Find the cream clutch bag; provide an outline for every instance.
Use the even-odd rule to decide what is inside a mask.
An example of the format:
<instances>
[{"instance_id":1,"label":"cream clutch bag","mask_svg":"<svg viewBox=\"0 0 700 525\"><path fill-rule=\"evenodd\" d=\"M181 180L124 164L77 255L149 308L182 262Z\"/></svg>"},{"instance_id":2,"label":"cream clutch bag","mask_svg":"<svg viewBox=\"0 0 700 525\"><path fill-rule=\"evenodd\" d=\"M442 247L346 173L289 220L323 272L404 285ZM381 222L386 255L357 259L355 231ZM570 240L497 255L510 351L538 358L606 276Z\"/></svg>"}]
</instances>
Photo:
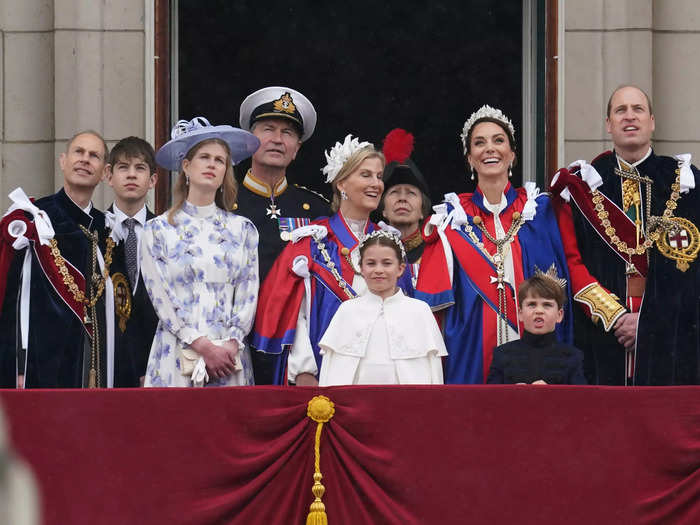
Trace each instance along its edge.
<instances>
[{"instance_id":1,"label":"cream clutch bag","mask_svg":"<svg viewBox=\"0 0 700 525\"><path fill-rule=\"evenodd\" d=\"M181 375L191 378L198 365L198 362L201 360L200 368L205 369L205 365L204 360L200 354L194 350L188 347L180 349L180 359ZM243 369L240 354L241 356L241 348L234 359L234 369L237 372ZM228 340L211 340L214 344L219 345Z\"/></svg>"}]
</instances>

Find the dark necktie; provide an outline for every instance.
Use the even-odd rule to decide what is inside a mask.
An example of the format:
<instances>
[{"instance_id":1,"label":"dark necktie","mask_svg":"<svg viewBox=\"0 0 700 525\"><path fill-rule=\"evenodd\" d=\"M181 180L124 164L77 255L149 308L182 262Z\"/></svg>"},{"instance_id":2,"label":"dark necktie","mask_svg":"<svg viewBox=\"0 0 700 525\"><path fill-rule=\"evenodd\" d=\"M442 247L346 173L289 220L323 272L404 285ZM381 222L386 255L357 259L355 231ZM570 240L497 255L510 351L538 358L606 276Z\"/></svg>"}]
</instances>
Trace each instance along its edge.
<instances>
[{"instance_id":1,"label":"dark necktie","mask_svg":"<svg viewBox=\"0 0 700 525\"><path fill-rule=\"evenodd\" d=\"M123 221L123 225L127 228L128 232L125 242L125 248L126 262L128 275L132 290L132 294L138 278L137 253L137 238L135 228L136 220L133 218L129 218Z\"/></svg>"}]
</instances>

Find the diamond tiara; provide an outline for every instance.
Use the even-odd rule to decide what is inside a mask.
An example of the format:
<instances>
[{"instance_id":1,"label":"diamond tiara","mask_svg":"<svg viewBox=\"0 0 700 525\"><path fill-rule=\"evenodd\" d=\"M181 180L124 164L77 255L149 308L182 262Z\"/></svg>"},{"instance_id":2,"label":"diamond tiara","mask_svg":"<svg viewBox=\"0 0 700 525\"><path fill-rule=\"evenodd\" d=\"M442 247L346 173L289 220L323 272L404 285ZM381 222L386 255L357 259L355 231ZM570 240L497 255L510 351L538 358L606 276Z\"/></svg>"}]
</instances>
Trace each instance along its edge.
<instances>
[{"instance_id":1,"label":"diamond tiara","mask_svg":"<svg viewBox=\"0 0 700 525\"><path fill-rule=\"evenodd\" d=\"M339 172L350 157L357 151L366 147L373 147L373 144L369 142L360 142L358 138L352 138L352 134L348 134L345 138L343 143L337 142L330 150L330 152L324 152L327 161L327 165L321 169L322 173L326 175L326 182L331 184L337 176Z\"/></svg>"},{"instance_id":2,"label":"diamond tiara","mask_svg":"<svg viewBox=\"0 0 700 525\"><path fill-rule=\"evenodd\" d=\"M473 113L465 123L460 138L462 142L464 154L467 154L467 139L470 130L476 121L485 118L493 118L503 123L510 132L513 139L515 138L515 129L510 119L499 109L494 108L488 105L484 105Z\"/></svg>"},{"instance_id":3,"label":"diamond tiara","mask_svg":"<svg viewBox=\"0 0 700 525\"><path fill-rule=\"evenodd\" d=\"M406 255L404 246L402 242L398 236L394 232L382 229L378 229L367 235L360 243L359 248L363 246L371 239L382 237L387 238L396 244L400 249L402 257L402 262L406 259Z\"/></svg>"}]
</instances>

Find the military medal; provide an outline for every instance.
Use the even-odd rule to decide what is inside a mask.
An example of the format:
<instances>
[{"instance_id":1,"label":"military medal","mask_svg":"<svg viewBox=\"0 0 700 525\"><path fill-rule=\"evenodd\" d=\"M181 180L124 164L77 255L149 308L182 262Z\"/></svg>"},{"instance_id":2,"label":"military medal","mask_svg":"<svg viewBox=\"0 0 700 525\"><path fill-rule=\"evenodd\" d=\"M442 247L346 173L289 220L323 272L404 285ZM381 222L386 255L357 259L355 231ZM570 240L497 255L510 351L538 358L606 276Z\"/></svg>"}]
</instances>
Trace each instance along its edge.
<instances>
[{"instance_id":1,"label":"military medal","mask_svg":"<svg viewBox=\"0 0 700 525\"><path fill-rule=\"evenodd\" d=\"M281 216L282 210L276 207L275 203L271 202L270 206L266 209L266 214L272 219L277 219Z\"/></svg>"},{"instance_id":2,"label":"military medal","mask_svg":"<svg viewBox=\"0 0 700 525\"><path fill-rule=\"evenodd\" d=\"M296 229L305 226L309 225L311 221L309 218L301 217L279 217L278 221L280 233L280 238L286 242L292 239L291 232Z\"/></svg>"}]
</instances>

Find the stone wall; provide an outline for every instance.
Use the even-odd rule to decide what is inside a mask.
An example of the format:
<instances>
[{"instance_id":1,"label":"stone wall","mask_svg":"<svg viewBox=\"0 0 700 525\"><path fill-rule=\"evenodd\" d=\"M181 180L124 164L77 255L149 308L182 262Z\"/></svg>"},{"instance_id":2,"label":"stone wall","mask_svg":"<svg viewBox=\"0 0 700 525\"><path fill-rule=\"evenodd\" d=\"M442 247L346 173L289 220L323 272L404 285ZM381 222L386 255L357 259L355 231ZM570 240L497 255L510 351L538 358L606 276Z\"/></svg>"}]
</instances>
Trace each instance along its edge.
<instances>
[{"instance_id":1,"label":"stone wall","mask_svg":"<svg viewBox=\"0 0 700 525\"><path fill-rule=\"evenodd\" d=\"M0 208L7 208L7 192L20 185L31 195L47 195L63 184L56 159L68 139L77 129L92 128L102 133L110 145L130 134L145 136L152 127L152 109L146 110L148 89L145 50L153 30L147 14L154 1L148 0L0 0ZM559 160L560 165L581 158L589 159L611 146L604 126L605 106L610 92L621 83L636 83L649 92L653 100L657 124L654 138L656 151L666 154L692 152L695 163L700 164L700 4L697 0L565 0L560 17L564 25L564 45L560 55L563 61L564 80L561 92L564 110L559 120L564 132L564 158ZM105 186L96 190L95 205L103 206L111 202L111 191Z\"/></svg>"},{"instance_id":2,"label":"stone wall","mask_svg":"<svg viewBox=\"0 0 700 525\"><path fill-rule=\"evenodd\" d=\"M7 192L21 185L29 195L40 196L48 194L62 186L62 177L56 158L65 148L66 142L77 130L90 128L102 133L110 146L123 137L132 134L144 137L145 123L145 11L148 0L0 0L0 52L2 59L0 86L0 141L2 162L0 166L0 207L7 208ZM106 184L97 188L94 201L99 208L111 203L111 193Z\"/></svg>"},{"instance_id":3,"label":"stone wall","mask_svg":"<svg viewBox=\"0 0 700 525\"><path fill-rule=\"evenodd\" d=\"M652 99L656 122L654 145L656 151L663 154L692 153L695 165L700 164L700 46L700 3L695 0L565 0L564 5L564 81L563 94L565 101L563 118L565 159L559 159L562 165L578 159L591 159L604 150L613 147L605 130L604 120L608 97L617 85L630 83L638 85L648 92Z\"/></svg>"}]
</instances>

